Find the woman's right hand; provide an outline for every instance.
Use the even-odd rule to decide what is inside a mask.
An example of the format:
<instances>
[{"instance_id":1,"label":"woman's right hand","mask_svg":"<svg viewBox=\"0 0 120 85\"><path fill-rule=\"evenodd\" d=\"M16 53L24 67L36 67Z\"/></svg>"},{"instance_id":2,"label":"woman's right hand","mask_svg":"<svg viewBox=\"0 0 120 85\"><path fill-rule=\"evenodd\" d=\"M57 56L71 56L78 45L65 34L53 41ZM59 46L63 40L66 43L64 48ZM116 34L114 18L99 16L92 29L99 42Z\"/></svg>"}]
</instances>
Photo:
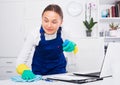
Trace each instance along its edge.
<instances>
[{"instance_id":1,"label":"woman's right hand","mask_svg":"<svg viewBox=\"0 0 120 85\"><path fill-rule=\"evenodd\" d=\"M35 74L30 70L24 70L22 74L22 79L27 80L29 80L35 78Z\"/></svg>"}]
</instances>

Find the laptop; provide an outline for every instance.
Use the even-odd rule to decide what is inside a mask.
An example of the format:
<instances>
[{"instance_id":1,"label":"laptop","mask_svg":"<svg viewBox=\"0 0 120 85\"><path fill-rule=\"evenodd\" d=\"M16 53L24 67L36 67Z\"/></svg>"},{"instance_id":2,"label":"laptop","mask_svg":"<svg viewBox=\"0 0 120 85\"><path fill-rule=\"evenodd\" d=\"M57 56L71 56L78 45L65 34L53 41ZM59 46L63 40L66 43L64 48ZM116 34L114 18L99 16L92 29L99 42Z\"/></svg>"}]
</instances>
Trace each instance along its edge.
<instances>
[{"instance_id":1,"label":"laptop","mask_svg":"<svg viewBox=\"0 0 120 85\"><path fill-rule=\"evenodd\" d=\"M89 68L94 70L88 70L87 68L88 72L86 73L81 73L81 71L74 72L62 74L51 75L46 77L47 79L59 81L69 82L74 83L79 83L77 84L92 82L100 80L104 80L102 79L109 76L111 76L110 74L104 75L103 76L103 72L104 70L102 69L106 68L105 64L109 65L107 64L109 63L105 63L107 59L105 58L108 57L103 55L105 54L101 54L104 56L101 57L100 66L99 65L97 69L92 68ZM100 55L99 52L101 52L102 49L104 52L104 42L103 38L94 38L96 39L90 38L84 38L86 39L81 39L78 41L77 42L77 46L78 44L79 51L80 51L84 52L81 50L80 49L88 50L86 47L85 49L84 46L86 44L85 48L86 46L87 48L87 44L89 44L89 48L99 51L97 53L97 55ZM93 45L94 46L96 46L94 47L98 49L94 49ZM92 65L94 65L94 63L92 64L91 65L91 67L93 67ZM95 72L96 69L98 72ZM96 44L96 45L93 44L97 43ZM103 48L101 47L102 45L103 47ZM80 54L79 52L78 56ZM94 53L93 54L95 57ZM94 58L97 59L96 57ZM75 59L78 60L80 59ZM96 64L97 64L99 63L95 63ZM98 70L99 67L99 72ZM106 72L108 71L107 69ZM104 53L103 51L102 53ZM99 47L96 47L97 46ZM97 56L98 57L100 56ZM94 72L91 72L92 71Z\"/></svg>"},{"instance_id":2,"label":"laptop","mask_svg":"<svg viewBox=\"0 0 120 85\"><path fill-rule=\"evenodd\" d=\"M110 66L110 56L109 55L110 52L109 52L109 48L107 49L108 46L110 46L108 44L106 46L104 46L105 44L101 44L101 46L100 47L103 47L104 46L105 48L103 57L101 59L102 62L100 63L100 69L98 69L95 73L95 70L92 72L87 71L87 72L81 72L79 71L79 72L73 72L73 74L78 76L87 76L87 77L105 78L105 77L111 77L112 76L112 70L111 70L111 66ZM100 43L105 42L101 39ZM100 44L99 45L100 45ZM100 57L100 56L99 57ZM87 67L86 68L87 68Z\"/></svg>"}]
</instances>

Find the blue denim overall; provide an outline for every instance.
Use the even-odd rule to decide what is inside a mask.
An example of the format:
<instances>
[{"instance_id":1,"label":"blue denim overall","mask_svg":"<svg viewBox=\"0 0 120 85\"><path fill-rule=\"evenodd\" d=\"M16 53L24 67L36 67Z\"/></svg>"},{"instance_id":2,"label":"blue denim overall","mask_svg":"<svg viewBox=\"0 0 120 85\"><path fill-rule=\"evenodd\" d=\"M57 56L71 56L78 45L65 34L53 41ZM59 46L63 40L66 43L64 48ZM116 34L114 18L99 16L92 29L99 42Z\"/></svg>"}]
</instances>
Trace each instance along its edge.
<instances>
[{"instance_id":1,"label":"blue denim overall","mask_svg":"<svg viewBox=\"0 0 120 85\"><path fill-rule=\"evenodd\" d=\"M44 33L45 33L42 27L41 27L40 31L41 35L40 38L41 36L41 41L40 41L38 46L36 46L34 56L33 54L32 69L33 73L39 75L48 75L52 74L65 73L66 71L66 61L65 57L63 53L62 46L63 41L61 37L61 27L58 29L56 38L52 40L45 40L45 38Z\"/></svg>"}]
</instances>

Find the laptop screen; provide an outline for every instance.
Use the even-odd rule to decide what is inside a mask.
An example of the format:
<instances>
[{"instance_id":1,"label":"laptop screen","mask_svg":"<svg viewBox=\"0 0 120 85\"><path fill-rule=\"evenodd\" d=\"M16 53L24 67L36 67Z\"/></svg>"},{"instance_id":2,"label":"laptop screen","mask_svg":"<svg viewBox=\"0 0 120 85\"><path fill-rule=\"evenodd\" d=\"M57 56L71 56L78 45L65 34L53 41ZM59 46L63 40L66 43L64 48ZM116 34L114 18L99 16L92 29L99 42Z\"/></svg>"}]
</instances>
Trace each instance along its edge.
<instances>
[{"instance_id":1,"label":"laptop screen","mask_svg":"<svg viewBox=\"0 0 120 85\"><path fill-rule=\"evenodd\" d=\"M73 64L74 62L74 66L73 68L71 64L72 72L81 72L82 74L82 72L86 73L84 72L88 73L95 72L99 72L101 71L101 67L103 62L104 56L104 39L102 38L79 38L81 39L76 39L75 41L77 44L78 48L78 52L75 56L67 57L69 58L68 60L69 70L68 68L69 72L71 70L70 67L71 62Z\"/></svg>"}]
</instances>

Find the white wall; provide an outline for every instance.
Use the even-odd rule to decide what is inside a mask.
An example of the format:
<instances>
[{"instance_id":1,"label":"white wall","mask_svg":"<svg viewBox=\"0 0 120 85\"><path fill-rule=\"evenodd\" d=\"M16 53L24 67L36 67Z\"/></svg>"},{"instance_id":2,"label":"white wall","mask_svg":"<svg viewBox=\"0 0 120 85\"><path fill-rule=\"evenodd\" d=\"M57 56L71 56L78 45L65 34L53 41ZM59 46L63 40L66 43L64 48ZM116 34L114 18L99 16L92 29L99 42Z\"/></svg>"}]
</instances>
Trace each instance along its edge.
<instances>
[{"instance_id":1,"label":"white wall","mask_svg":"<svg viewBox=\"0 0 120 85\"><path fill-rule=\"evenodd\" d=\"M0 56L6 57L10 56L15 57L18 53L20 49L22 44L23 44L23 39L24 33L23 28L24 30L23 26L24 22L23 23L24 19L24 4L22 0L14 1L16 0L12 1L14 0L10 1L12 0L0 0Z\"/></svg>"}]
</instances>

